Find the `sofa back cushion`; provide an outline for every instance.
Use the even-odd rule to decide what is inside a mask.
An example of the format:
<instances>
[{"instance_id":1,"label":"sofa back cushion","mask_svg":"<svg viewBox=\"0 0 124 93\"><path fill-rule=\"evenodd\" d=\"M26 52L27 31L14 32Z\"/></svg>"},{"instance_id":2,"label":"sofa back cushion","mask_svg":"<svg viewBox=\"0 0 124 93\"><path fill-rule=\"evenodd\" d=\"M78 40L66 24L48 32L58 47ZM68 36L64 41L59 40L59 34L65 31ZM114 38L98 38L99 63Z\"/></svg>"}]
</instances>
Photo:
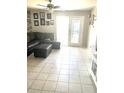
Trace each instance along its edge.
<instances>
[{"instance_id":1,"label":"sofa back cushion","mask_svg":"<svg viewBox=\"0 0 124 93\"><path fill-rule=\"evenodd\" d=\"M34 32L35 36L36 39L39 40L47 40L45 39L53 41L54 39L54 33L48 33L38 32Z\"/></svg>"},{"instance_id":2,"label":"sofa back cushion","mask_svg":"<svg viewBox=\"0 0 124 93\"><path fill-rule=\"evenodd\" d=\"M33 40L35 40L35 36L33 32L28 32L27 35L27 42L29 42Z\"/></svg>"},{"instance_id":3,"label":"sofa back cushion","mask_svg":"<svg viewBox=\"0 0 124 93\"><path fill-rule=\"evenodd\" d=\"M27 35L27 42L30 42L30 38L28 34Z\"/></svg>"}]
</instances>

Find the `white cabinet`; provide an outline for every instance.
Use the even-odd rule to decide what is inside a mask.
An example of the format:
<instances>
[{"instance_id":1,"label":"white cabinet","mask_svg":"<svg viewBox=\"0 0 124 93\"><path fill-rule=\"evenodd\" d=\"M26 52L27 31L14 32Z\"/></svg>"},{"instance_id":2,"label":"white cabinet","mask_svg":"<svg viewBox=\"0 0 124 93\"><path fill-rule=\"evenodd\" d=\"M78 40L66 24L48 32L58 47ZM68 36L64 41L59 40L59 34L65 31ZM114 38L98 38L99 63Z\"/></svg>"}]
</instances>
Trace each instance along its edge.
<instances>
[{"instance_id":1,"label":"white cabinet","mask_svg":"<svg viewBox=\"0 0 124 93\"><path fill-rule=\"evenodd\" d=\"M94 23L94 27L92 26L90 26L90 30L89 33L90 31L89 42L89 60L90 62L89 71L93 81L94 81L94 83L96 86L97 88L97 38L95 25Z\"/></svg>"},{"instance_id":2,"label":"white cabinet","mask_svg":"<svg viewBox=\"0 0 124 93\"><path fill-rule=\"evenodd\" d=\"M97 54L93 54L91 60L91 64L90 73L95 84L97 87L97 56L96 58Z\"/></svg>"}]
</instances>

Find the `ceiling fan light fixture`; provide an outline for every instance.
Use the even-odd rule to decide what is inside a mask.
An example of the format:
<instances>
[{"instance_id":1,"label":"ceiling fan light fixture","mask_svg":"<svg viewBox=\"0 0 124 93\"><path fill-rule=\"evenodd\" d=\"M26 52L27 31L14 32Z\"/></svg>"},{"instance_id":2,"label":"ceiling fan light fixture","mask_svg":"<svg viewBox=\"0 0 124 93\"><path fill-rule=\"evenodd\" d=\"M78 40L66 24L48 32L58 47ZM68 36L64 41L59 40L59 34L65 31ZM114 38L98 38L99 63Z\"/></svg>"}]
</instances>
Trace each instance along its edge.
<instances>
[{"instance_id":1,"label":"ceiling fan light fixture","mask_svg":"<svg viewBox=\"0 0 124 93\"><path fill-rule=\"evenodd\" d=\"M50 9L54 8L54 5L53 4L49 4L46 6Z\"/></svg>"},{"instance_id":2,"label":"ceiling fan light fixture","mask_svg":"<svg viewBox=\"0 0 124 93\"><path fill-rule=\"evenodd\" d=\"M56 9L61 7L59 6L53 6L55 5L51 3L52 1L53 0L49 0L49 4L48 4L45 6L46 5L37 4L38 6L46 7L46 9L52 11L50 10Z\"/></svg>"}]
</instances>

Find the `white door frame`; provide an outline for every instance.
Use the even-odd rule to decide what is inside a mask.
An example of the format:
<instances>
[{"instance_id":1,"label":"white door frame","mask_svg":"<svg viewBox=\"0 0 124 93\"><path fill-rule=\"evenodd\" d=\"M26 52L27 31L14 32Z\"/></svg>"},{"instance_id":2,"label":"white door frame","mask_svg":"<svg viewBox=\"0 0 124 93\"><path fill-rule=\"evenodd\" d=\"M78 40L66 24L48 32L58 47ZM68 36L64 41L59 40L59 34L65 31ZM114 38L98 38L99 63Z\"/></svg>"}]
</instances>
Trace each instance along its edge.
<instances>
[{"instance_id":1,"label":"white door frame","mask_svg":"<svg viewBox=\"0 0 124 93\"><path fill-rule=\"evenodd\" d=\"M81 47L83 42L83 38L82 35L83 37L83 32L84 20L84 16L70 16L69 21L69 34L68 38L69 36L68 41L68 45L71 46L77 47ZM80 30L79 43L71 43L71 38L72 24L72 20L75 19L79 19L80 21Z\"/></svg>"}]
</instances>

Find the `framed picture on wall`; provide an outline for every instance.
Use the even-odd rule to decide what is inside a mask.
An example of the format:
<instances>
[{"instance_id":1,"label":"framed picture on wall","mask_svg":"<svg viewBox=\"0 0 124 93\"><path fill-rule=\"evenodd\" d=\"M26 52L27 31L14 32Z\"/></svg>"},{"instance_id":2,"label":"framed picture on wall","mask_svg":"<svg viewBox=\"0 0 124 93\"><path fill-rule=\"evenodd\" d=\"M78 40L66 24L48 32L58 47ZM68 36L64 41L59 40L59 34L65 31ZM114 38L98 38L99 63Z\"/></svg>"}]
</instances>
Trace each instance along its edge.
<instances>
[{"instance_id":1,"label":"framed picture on wall","mask_svg":"<svg viewBox=\"0 0 124 93\"><path fill-rule=\"evenodd\" d=\"M45 17L44 19L40 19L40 23L41 25L45 25Z\"/></svg>"},{"instance_id":2,"label":"framed picture on wall","mask_svg":"<svg viewBox=\"0 0 124 93\"><path fill-rule=\"evenodd\" d=\"M46 25L50 25L50 21L46 21Z\"/></svg>"},{"instance_id":3,"label":"framed picture on wall","mask_svg":"<svg viewBox=\"0 0 124 93\"><path fill-rule=\"evenodd\" d=\"M39 26L39 20L34 20L34 26Z\"/></svg>"},{"instance_id":4,"label":"framed picture on wall","mask_svg":"<svg viewBox=\"0 0 124 93\"><path fill-rule=\"evenodd\" d=\"M47 13L47 19L51 19L52 17L51 18L51 13Z\"/></svg>"},{"instance_id":5,"label":"framed picture on wall","mask_svg":"<svg viewBox=\"0 0 124 93\"><path fill-rule=\"evenodd\" d=\"M50 20L50 25L54 25L54 20Z\"/></svg>"},{"instance_id":6,"label":"framed picture on wall","mask_svg":"<svg viewBox=\"0 0 124 93\"><path fill-rule=\"evenodd\" d=\"M38 19L38 13L33 13L33 15L34 19Z\"/></svg>"},{"instance_id":7,"label":"framed picture on wall","mask_svg":"<svg viewBox=\"0 0 124 93\"><path fill-rule=\"evenodd\" d=\"M40 18L45 18L45 12L40 12Z\"/></svg>"}]
</instances>

